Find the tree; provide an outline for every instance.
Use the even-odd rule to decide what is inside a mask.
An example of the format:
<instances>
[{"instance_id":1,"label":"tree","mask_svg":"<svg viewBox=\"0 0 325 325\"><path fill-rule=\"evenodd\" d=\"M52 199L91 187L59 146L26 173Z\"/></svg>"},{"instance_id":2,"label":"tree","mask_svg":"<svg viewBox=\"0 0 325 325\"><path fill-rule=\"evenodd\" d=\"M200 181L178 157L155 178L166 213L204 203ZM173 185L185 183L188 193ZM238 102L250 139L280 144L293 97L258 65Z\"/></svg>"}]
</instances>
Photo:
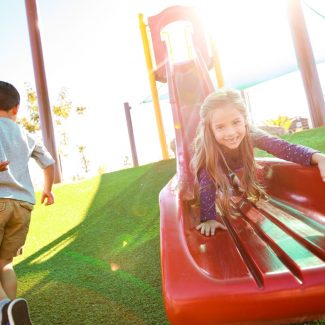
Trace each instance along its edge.
<instances>
[{"instance_id":1,"label":"tree","mask_svg":"<svg viewBox=\"0 0 325 325\"><path fill-rule=\"evenodd\" d=\"M39 110L36 92L32 89L30 85L26 85L27 89L26 88L27 102L27 113L28 115L18 119L17 122L23 126L27 131L31 133L35 133L40 130Z\"/></svg>"},{"instance_id":2,"label":"tree","mask_svg":"<svg viewBox=\"0 0 325 325\"><path fill-rule=\"evenodd\" d=\"M89 171L89 166L90 162L87 158L85 154L86 147L82 145L78 145L77 147L78 149L79 154L80 152L81 158L81 165L83 169L85 172L86 173L90 172Z\"/></svg>"},{"instance_id":3,"label":"tree","mask_svg":"<svg viewBox=\"0 0 325 325\"><path fill-rule=\"evenodd\" d=\"M40 129L39 109L37 95L35 91L29 84L25 84L26 86L27 108L27 114L21 118L19 118L17 122L22 125L25 129L31 133L37 133ZM59 93L57 103L51 108L54 118L54 123L58 126L63 125L64 121L68 119L73 111L79 115L84 115L86 108L85 106L78 106L73 109L72 103L69 99L67 89L64 87L62 87Z\"/></svg>"},{"instance_id":4,"label":"tree","mask_svg":"<svg viewBox=\"0 0 325 325\"><path fill-rule=\"evenodd\" d=\"M61 158L62 163L62 157L67 157L71 151L70 139L68 130L70 129L68 125L69 118L78 116L79 117L84 115L86 111L86 106L80 106L74 107L68 96L68 88L62 87L58 95L58 99L51 109L55 126L55 133L57 134L58 152ZM16 121L23 126L27 131L34 134L39 137L41 137L40 132L40 123L39 110L36 91L28 84L26 84L26 91L27 109L24 116L23 116ZM82 166L83 170L87 173L89 170L89 161L86 156L85 152L85 148L82 144L77 146L78 153L82 154L83 161Z\"/></svg>"},{"instance_id":5,"label":"tree","mask_svg":"<svg viewBox=\"0 0 325 325\"><path fill-rule=\"evenodd\" d=\"M131 164L130 157L127 155L124 156L123 166L127 168L132 167L132 162Z\"/></svg>"},{"instance_id":6,"label":"tree","mask_svg":"<svg viewBox=\"0 0 325 325\"><path fill-rule=\"evenodd\" d=\"M287 132L288 132L292 124L292 119L286 116L283 116L279 115L277 119L270 119L265 121L265 124L269 126L276 126L280 127L286 131Z\"/></svg>"}]
</instances>

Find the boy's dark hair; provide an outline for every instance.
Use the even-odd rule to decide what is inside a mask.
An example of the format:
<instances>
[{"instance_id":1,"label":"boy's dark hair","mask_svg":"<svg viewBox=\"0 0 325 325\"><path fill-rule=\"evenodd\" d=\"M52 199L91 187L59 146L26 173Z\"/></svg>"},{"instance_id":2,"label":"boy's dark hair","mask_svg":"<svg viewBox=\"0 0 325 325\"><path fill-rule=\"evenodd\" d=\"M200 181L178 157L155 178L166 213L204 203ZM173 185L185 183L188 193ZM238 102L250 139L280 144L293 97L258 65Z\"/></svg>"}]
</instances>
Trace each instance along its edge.
<instances>
[{"instance_id":1,"label":"boy's dark hair","mask_svg":"<svg viewBox=\"0 0 325 325\"><path fill-rule=\"evenodd\" d=\"M2 81L0 81L0 110L7 111L8 111L12 108L20 104L20 97L19 93L15 87L9 83Z\"/></svg>"}]
</instances>

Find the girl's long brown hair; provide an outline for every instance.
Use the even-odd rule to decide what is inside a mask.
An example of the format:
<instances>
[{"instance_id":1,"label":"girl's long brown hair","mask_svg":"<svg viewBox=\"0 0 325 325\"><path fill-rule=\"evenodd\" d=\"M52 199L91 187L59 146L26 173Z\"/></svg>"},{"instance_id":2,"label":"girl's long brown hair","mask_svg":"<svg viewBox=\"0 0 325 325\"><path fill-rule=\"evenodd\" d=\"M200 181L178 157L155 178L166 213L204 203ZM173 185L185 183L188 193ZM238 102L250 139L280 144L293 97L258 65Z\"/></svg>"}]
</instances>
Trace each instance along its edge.
<instances>
[{"instance_id":1,"label":"girl's long brown hair","mask_svg":"<svg viewBox=\"0 0 325 325\"><path fill-rule=\"evenodd\" d=\"M230 204L231 186L229 179L225 173L225 168L230 171L222 152L220 146L215 139L211 124L211 118L214 111L218 109L227 109L230 105L237 108L242 114L245 120L246 128L246 134L239 147L241 158L242 156L243 167L242 176L240 182L240 186L244 191L249 199L257 200L266 194L258 182L256 176L256 166L251 136L251 130L247 119L246 106L239 91L228 89L219 89L218 91L209 95L202 104L200 112L200 121L197 130L196 138L193 143L194 147L194 153L191 162L191 166L195 180L195 196L197 203L199 198L199 176L201 171L205 169L215 185L216 191L216 208L221 215L227 215L232 214L233 210Z\"/></svg>"}]
</instances>

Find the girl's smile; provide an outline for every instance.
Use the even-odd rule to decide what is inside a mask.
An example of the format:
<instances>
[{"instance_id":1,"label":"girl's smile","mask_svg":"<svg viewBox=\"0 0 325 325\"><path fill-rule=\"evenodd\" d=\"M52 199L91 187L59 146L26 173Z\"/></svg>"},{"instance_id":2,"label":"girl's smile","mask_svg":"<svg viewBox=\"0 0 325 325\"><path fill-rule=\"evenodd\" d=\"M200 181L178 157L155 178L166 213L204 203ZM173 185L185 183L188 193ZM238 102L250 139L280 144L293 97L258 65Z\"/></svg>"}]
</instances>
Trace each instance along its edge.
<instances>
[{"instance_id":1,"label":"girl's smile","mask_svg":"<svg viewBox=\"0 0 325 325\"><path fill-rule=\"evenodd\" d=\"M235 106L231 105L226 105L221 108L217 109L212 113L211 120L211 127L216 141L221 145L225 147L231 149L237 149L245 136L246 132L245 118L242 113Z\"/></svg>"}]
</instances>

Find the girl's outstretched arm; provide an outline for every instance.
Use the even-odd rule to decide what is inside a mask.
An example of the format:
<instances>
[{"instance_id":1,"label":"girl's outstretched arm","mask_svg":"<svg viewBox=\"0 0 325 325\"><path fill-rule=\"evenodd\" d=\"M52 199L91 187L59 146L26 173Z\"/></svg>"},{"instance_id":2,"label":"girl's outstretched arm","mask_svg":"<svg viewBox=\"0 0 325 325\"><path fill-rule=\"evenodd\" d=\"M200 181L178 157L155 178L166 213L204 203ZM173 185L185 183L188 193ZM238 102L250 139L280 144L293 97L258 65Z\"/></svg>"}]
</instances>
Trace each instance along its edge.
<instances>
[{"instance_id":1,"label":"girl's outstretched arm","mask_svg":"<svg viewBox=\"0 0 325 325\"><path fill-rule=\"evenodd\" d=\"M324 183L325 181L325 155L321 153L317 152L319 153L314 153L311 158L311 162L313 165L317 165L319 169L321 177Z\"/></svg>"},{"instance_id":2,"label":"girl's outstretched arm","mask_svg":"<svg viewBox=\"0 0 325 325\"><path fill-rule=\"evenodd\" d=\"M319 153L319 151L309 147L297 144L291 143L285 140L258 130L254 130L252 135L254 146L267 152L278 158L296 163L301 165L310 166L312 163L312 157L315 153Z\"/></svg>"}]
</instances>

